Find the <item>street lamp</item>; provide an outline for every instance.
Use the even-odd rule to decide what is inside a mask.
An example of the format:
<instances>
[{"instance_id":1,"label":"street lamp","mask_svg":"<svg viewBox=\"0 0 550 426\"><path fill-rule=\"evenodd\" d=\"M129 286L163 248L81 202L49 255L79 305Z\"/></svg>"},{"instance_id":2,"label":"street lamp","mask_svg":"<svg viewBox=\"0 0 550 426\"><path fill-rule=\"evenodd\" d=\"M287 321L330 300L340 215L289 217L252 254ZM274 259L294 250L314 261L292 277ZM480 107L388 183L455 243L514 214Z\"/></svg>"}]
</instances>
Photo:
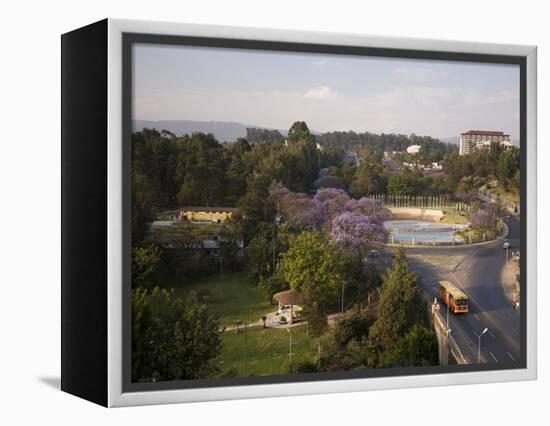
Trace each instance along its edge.
<instances>
[{"instance_id":1,"label":"street lamp","mask_svg":"<svg viewBox=\"0 0 550 426\"><path fill-rule=\"evenodd\" d=\"M292 360L292 335L290 329L291 328L288 328L286 329L289 334L289 363L291 366Z\"/></svg>"},{"instance_id":2,"label":"street lamp","mask_svg":"<svg viewBox=\"0 0 550 426\"><path fill-rule=\"evenodd\" d=\"M344 282L342 282L341 293L341 313L343 317L344 311Z\"/></svg>"},{"instance_id":3,"label":"street lamp","mask_svg":"<svg viewBox=\"0 0 550 426\"><path fill-rule=\"evenodd\" d=\"M481 361L481 354L480 350L481 340L481 336L483 336L488 330L488 328L486 328L478 335L474 330L474 334L478 337L478 363L482 362Z\"/></svg>"}]
</instances>

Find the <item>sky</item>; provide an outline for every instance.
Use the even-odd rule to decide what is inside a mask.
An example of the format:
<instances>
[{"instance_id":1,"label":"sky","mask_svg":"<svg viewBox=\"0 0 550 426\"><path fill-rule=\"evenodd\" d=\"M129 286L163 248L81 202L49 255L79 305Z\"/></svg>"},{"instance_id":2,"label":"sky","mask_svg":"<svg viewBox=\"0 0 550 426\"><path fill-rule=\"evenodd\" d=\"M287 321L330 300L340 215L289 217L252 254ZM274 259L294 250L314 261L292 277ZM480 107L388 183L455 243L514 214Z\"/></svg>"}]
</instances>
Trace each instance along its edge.
<instances>
[{"instance_id":1,"label":"sky","mask_svg":"<svg viewBox=\"0 0 550 426\"><path fill-rule=\"evenodd\" d=\"M281 52L220 48L135 44L133 58L133 118L145 120L174 120L229 121L275 129L288 129L294 121L305 121L310 129L320 132L353 130L357 132L392 133L427 135L440 138L455 137L470 129L504 131L519 140L519 66L445 61L392 59L375 57Z\"/></svg>"}]
</instances>

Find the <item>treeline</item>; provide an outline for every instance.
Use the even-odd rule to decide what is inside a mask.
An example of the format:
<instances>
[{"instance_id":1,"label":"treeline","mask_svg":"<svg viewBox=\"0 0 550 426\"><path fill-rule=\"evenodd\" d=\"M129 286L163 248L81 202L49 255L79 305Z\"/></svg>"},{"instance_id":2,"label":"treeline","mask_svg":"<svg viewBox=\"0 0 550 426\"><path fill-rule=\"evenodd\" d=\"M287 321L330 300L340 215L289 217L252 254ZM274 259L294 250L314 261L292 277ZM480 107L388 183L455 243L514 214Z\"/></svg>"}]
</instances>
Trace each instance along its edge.
<instances>
[{"instance_id":1,"label":"treeline","mask_svg":"<svg viewBox=\"0 0 550 426\"><path fill-rule=\"evenodd\" d=\"M446 175L450 183L455 187L455 191L463 193L476 190L493 180L497 180L499 185L505 189L519 192L520 184L520 152L518 147L504 147L497 143L493 143L488 149L479 149L468 155L462 156L456 155L449 155L445 157L443 164Z\"/></svg>"},{"instance_id":2,"label":"treeline","mask_svg":"<svg viewBox=\"0 0 550 426\"><path fill-rule=\"evenodd\" d=\"M145 129L132 135L132 188L134 240L142 239L147 225L157 211L186 205L239 207L250 222L260 222L272 219L274 206L268 201L268 187L278 181L293 191L306 192L310 191L324 161L305 122L297 122L292 125L285 141L281 140L273 143L250 143L242 137L233 143L220 143L210 134L197 133L180 137Z\"/></svg>"},{"instance_id":3,"label":"treeline","mask_svg":"<svg viewBox=\"0 0 550 426\"><path fill-rule=\"evenodd\" d=\"M500 186L507 190L518 193L520 182L520 160L519 149L515 147L505 148L496 143L487 149L480 149L469 155L461 156L456 152L447 153L441 161L443 172L426 174L416 167L402 167L399 173L391 169L388 164L384 163L379 152L367 150L362 157L362 162L359 166L349 163L330 167L331 173L339 179L353 196L358 197L375 194L385 194L405 196L422 195L434 196L441 195L456 195L458 199L463 199L464 195L474 192L484 185L491 184Z\"/></svg>"},{"instance_id":4,"label":"treeline","mask_svg":"<svg viewBox=\"0 0 550 426\"><path fill-rule=\"evenodd\" d=\"M279 130L266 129L262 128L246 128L246 138L248 142L252 144L257 143L267 143L283 141L284 137Z\"/></svg>"},{"instance_id":5,"label":"treeline","mask_svg":"<svg viewBox=\"0 0 550 426\"><path fill-rule=\"evenodd\" d=\"M358 133L351 131L344 132L340 131L336 132L328 132L315 137L323 148L336 149L341 149L347 151L361 152L366 147L370 153L374 152L379 154L385 152L405 152L410 145L421 145L420 153L416 155L416 159L424 164L439 161L443 159L445 155L458 151L457 146L452 144L445 143L439 140L429 136L424 136L396 134L376 134L368 132L362 133Z\"/></svg>"}]
</instances>

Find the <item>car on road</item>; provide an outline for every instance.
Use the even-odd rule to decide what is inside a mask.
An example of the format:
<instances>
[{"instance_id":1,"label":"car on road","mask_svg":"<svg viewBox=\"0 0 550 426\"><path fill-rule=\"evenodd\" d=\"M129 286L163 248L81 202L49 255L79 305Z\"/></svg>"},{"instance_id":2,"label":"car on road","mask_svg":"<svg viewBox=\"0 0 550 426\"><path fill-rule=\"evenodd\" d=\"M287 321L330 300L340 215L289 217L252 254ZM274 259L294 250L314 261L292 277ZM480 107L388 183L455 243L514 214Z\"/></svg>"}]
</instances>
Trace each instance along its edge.
<instances>
[{"instance_id":1,"label":"car on road","mask_svg":"<svg viewBox=\"0 0 550 426\"><path fill-rule=\"evenodd\" d=\"M371 258L378 258L380 255L378 251L373 249L369 251L368 256Z\"/></svg>"},{"instance_id":2,"label":"car on road","mask_svg":"<svg viewBox=\"0 0 550 426\"><path fill-rule=\"evenodd\" d=\"M511 247L509 242L505 241L503 244L502 248L505 249L509 249Z\"/></svg>"}]
</instances>

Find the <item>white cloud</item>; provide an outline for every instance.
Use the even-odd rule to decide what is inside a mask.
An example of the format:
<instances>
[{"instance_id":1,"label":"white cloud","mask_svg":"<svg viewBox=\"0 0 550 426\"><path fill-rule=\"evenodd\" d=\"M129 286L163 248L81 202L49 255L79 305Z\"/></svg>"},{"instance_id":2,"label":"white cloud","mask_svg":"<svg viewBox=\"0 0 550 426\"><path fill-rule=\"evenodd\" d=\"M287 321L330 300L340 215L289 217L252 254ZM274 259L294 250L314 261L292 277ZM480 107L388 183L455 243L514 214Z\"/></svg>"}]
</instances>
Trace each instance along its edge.
<instances>
[{"instance_id":1,"label":"white cloud","mask_svg":"<svg viewBox=\"0 0 550 426\"><path fill-rule=\"evenodd\" d=\"M374 92L345 94L327 86L314 87L306 92L288 91L251 91L197 90L169 91L136 95L135 110L136 117L147 119L177 119L235 121L246 124L286 129L296 120L305 120L310 128L319 131L346 130L381 132L412 133L442 137L457 135L470 128L483 128L501 130L517 134L519 126L516 103L509 101L515 97L513 92L501 91L489 97L471 87L437 87L419 84L389 86Z\"/></svg>"},{"instance_id":2,"label":"white cloud","mask_svg":"<svg viewBox=\"0 0 550 426\"><path fill-rule=\"evenodd\" d=\"M335 97L339 94L338 93L337 91L327 86L319 86L308 90L304 95L305 98L326 99Z\"/></svg>"}]
</instances>

